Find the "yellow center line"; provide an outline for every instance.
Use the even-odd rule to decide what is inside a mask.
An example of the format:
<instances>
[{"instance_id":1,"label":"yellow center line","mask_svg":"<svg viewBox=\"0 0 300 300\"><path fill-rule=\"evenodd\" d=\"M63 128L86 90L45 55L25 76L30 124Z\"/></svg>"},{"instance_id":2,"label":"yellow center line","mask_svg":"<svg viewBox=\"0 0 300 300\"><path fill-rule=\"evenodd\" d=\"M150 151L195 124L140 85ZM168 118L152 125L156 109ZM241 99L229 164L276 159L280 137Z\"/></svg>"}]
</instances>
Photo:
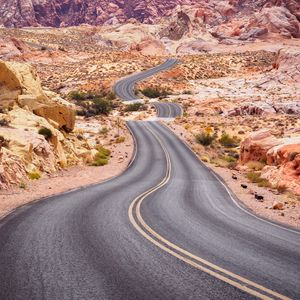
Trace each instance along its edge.
<instances>
[{"instance_id":1,"label":"yellow center line","mask_svg":"<svg viewBox=\"0 0 300 300\"><path fill-rule=\"evenodd\" d=\"M153 134L163 149L167 163L167 171L165 176L159 184L140 195L134 199L129 208L128 213L130 221L137 231L141 233L145 238L166 252L196 268L235 287L261 299L273 299L245 285L249 285L277 298L287 300L291 300L291 299L254 282L220 267L185 250L179 247L166 239L153 230L143 219L140 210L142 202L151 194L165 185L170 180L172 166L171 163L170 156L167 150L159 136L149 128L145 128ZM136 216L142 227L137 223L134 217L134 208ZM201 265L191 260L192 259L198 261ZM233 280L234 279L240 281L242 284ZM225 275L229 276L233 279L223 276ZM181 254L190 257L188 258L181 255ZM170 249L164 245L166 245L173 249ZM212 268L209 269L202 265Z\"/></svg>"}]
</instances>

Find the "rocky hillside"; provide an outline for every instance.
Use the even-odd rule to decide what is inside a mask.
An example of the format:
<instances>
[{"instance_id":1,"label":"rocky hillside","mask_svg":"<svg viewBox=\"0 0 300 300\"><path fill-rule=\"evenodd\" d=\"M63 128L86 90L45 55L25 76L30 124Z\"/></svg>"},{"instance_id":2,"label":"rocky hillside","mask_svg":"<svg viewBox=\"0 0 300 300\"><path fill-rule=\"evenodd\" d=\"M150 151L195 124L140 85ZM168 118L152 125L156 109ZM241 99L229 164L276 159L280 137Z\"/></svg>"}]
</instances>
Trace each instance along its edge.
<instances>
[{"instance_id":1,"label":"rocky hillside","mask_svg":"<svg viewBox=\"0 0 300 300\"><path fill-rule=\"evenodd\" d=\"M165 16L170 16L174 10L180 5L197 8L197 17L203 17L204 23L212 26L225 24L234 16L238 16L241 18L245 15L249 16L262 10L277 7L281 7L286 17L300 20L300 5L298 0L228 0L224 1L214 0L207 1L203 0L125 0L65 0L0 0L0 25L7 27L42 26L49 26L53 27L79 25L85 23L94 25L123 23L131 19L135 19L144 23L154 23ZM263 22L268 19L267 17L260 21ZM277 18L278 14L271 18Z\"/></svg>"},{"instance_id":2,"label":"rocky hillside","mask_svg":"<svg viewBox=\"0 0 300 300\"><path fill-rule=\"evenodd\" d=\"M68 166L92 162L94 155L97 151L84 140L78 138L78 133L74 132L75 118L75 109L72 104L64 100L54 93L42 88L40 79L34 69L31 65L17 62L5 62L0 60L0 157L0 189L4 189L14 184L19 184L28 178L33 179L37 179L44 173L48 174Z\"/></svg>"}]
</instances>

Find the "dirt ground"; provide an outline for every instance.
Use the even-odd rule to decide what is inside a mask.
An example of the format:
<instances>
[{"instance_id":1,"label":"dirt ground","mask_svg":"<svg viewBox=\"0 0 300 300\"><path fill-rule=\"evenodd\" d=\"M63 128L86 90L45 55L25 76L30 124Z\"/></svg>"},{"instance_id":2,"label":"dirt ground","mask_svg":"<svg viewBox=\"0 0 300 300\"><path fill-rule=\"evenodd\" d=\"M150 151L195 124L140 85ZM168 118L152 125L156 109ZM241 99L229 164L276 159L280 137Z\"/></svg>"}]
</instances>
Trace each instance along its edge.
<instances>
[{"instance_id":1,"label":"dirt ground","mask_svg":"<svg viewBox=\"0 0 300 300\"><path fill-rule=\"evenodd\" d=\"M28 184L25 189L17 187L4 191L0 191L0 218L10 213L11 211L20 206L42 198L52 196L78 188L85 186L103 182L103 181L119 175L126 169L132 158L134 150L134 145L132 137L128 134L124 143L116 144L111 148L111 155L113 156L110 160L109 164L101 167L87 166L78 166L52 174L37 181L33 181Z\"/></svg>"},{"instance_id":2,"label":"dirt ground","mask_svg":"<svg viewBox=\"0 0 300 300\"><path fill-rule=\"evenodd\" d=\"M300 228L300 207L299 202L287 194L280 194L273 190L272 189L262 188L248 181L242 172L221 167L217 167L212 164L207 163L205 164L223 179L231 190L241 202L245 204L253 213L262 217L293 227ZM193 149L195 144L193 138L181 125L167 124L170 129L182 139ZM283 209L281 210L273 209L274 202L283 203ZM254 196L255 191L256 192L264 197L263 202L257 201ZM242 189L241 184L245 184L249 187L246 189ZM232 179L233 174L238 178L236 180Z\"/></svg>"}]
</instances>

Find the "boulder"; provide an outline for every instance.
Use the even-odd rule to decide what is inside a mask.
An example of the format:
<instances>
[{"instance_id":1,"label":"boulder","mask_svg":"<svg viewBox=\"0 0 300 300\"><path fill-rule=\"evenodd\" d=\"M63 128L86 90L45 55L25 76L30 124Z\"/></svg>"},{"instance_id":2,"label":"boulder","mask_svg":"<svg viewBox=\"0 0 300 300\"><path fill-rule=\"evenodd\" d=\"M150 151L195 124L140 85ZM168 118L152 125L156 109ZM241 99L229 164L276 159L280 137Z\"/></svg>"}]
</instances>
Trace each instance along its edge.
<instances>
[{"instance_id":1,"label":"boulder","mask_svg":"<svg viewBox=\"0 0 300 300\"><path fill-rule=\"evenodd\" d=\"M244 164L250 161L259 161L267 158L267 152L272 148L276 146L281 144L282 142L274 137L271 133L270 130L260 130L249 135L249 137L244 140L241 144L240 157L241 163Z\"/></svg>"},{"instance_id":2,"label":"boulder","mask_svg":"<svg viewBox=\"0 0 300 300\"><path fill-rule=\"evenodd\" d=\"M23 108L25 108L47 119L50 119L58 123L60 128L70 131L74 130L75 119L75 115L73 106L62 99L54 93L46 92L43 89L39 78L33 67L26 63L8 62L0 61L0 107L17 105Z\"/></svg>"}]
</instances>

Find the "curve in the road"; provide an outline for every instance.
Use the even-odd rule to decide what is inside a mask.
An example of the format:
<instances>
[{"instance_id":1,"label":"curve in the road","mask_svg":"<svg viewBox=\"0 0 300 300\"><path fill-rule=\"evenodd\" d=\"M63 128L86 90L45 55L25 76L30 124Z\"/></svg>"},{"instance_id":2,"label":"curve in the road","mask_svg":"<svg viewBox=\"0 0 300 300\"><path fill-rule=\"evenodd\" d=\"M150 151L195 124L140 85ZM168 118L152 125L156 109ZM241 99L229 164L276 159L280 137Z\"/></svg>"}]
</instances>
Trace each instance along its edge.
<instances>
[{"instance_id":1,"label":"curve in the road","mask_svg":"<svg viewBox=\"0 0 300 300\"><path fill-rule=\"evenodd\" d=\"M124 101L135 101L140 99L135 95L135 92L134 87L137 82L144 80L158 73L169 69L173 67L179 63L179 60L175 59L167 59L164 63L160 65L146 71L131 75L119 81L114 85L113 89L117 96L120 98Z\"/></svg>"},{"instance_id":2,"label":"curve in the road","mask_svg":"<svg viewBox=\"0 0 300 300\"><path fill-rule=\"evenodd\" d=\"M155 102L153 104L157 112L157 117L160 118L174 118L182 116L183 110L182 112L182 108L179 104L170 102Z\"/></svg>"},{"instance_id":3,"label":"curve in the road","mask_svg":"<svg viewBox=\"0 0 300 300\"><path fill-rule=\"evenodd\" d=\"M141 213L141 207L145 199L152 194L166 185L169 181L171 177L171 168L172 166L169 152L168 151L160 138L152 129L148 128L148 129L156 138L164 151L167 164L166 174L162 181L154 187L145 192L136 198L131 204L128 211L129 218L134 227L148 240L155 245L168 253L190 265L217 278L246 292L260 299L271 299L274 297L278 299L290 299L290 298L245 278L220 267L212 263L193 254L171 242L159 234L148 225L144 220Z\"/></svg>"},{"instance_id":4,"label":"curve in the road","mask_svg":"<svg viewBox=\"0 0 300 300\"><path fill-rule=\"evenodd\" d=\"M127 170L120 176L101 184L58 195L20 208L0 222L0 299L146 299L282 299L300 299L300 246L299 231L267 221L262 220L236 205L227 189L179 138L158 122L129 122L128 126L135 140L135 156Z\"/></svg>"}]
</instances>

